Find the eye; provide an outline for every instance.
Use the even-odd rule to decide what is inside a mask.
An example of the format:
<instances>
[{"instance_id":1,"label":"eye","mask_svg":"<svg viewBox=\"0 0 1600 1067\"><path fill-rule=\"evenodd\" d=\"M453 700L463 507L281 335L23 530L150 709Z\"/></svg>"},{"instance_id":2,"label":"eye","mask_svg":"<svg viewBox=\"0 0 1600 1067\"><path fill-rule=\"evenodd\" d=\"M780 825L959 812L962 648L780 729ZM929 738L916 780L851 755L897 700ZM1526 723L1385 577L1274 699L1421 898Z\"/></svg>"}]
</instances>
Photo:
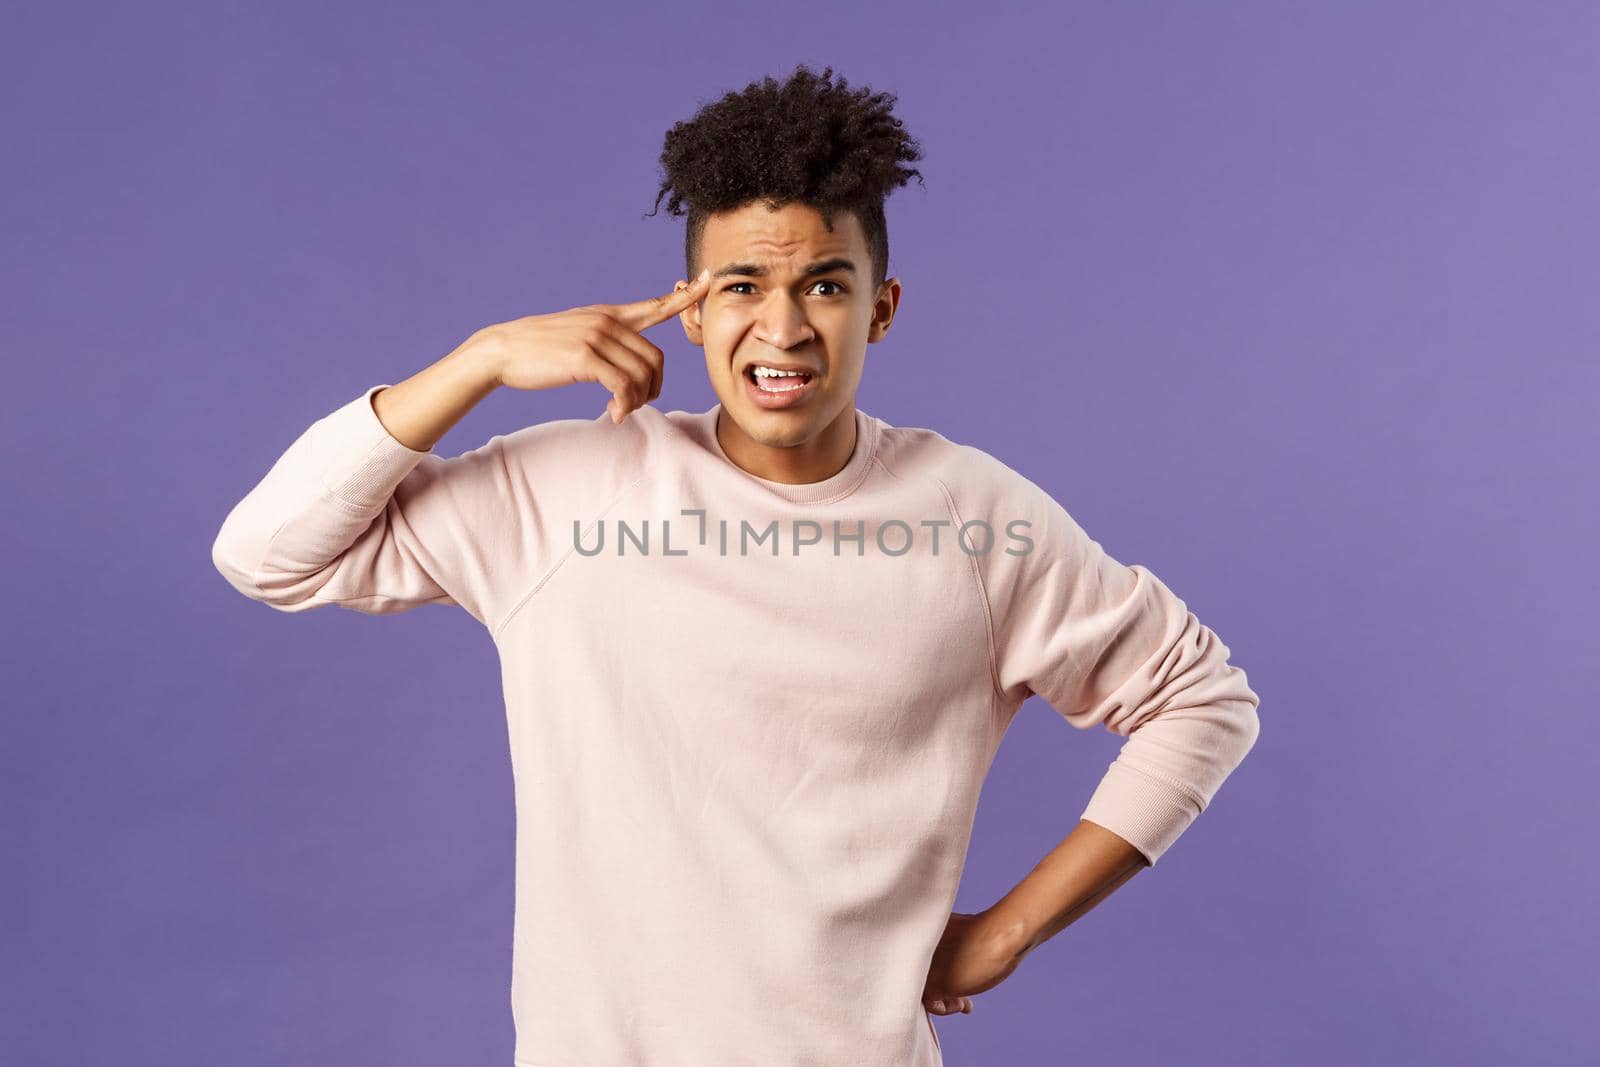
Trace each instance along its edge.
<instances>
[{"instance_id":1,"label":"eye","mask_svg":"<svg viewBox=\"0 0 1600 1067\"><path fill-rule=\"evenodd\" d=\"M815 284L832 286L838 291L821 295L832 296L842 295L847 291L844 286L834 280L822 280ZM753 285L753 283L743 282L739 283L733 283L725 287L723 292L732 293L739 288ZM738 295L747 295L740 292Z\"/></svg>"}]
</instances>

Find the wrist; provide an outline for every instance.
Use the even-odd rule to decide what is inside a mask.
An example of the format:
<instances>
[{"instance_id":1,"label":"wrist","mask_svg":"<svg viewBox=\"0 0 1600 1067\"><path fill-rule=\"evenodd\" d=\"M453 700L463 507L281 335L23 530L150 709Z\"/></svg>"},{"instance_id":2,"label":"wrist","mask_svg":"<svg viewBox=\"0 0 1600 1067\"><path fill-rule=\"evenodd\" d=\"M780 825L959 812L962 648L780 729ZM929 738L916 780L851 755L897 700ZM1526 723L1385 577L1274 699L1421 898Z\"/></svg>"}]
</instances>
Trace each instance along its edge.
<instances>
[{"instance_id":1,"label":"wrist","mask_svg":"<svg viewBox=\"0 0 1600 1067\"><path fill-rule=\"evenodd\" d=\"M485 330L478 330L445 358L465 368L467 372L486 393L503 385L504 351L497 339Z\"/></svg>"},{"instance_id":2,"label":"wrist","mask_svg":"<svg viewBox=\"0 0 1600 1067\"><path fill-rule=\"evenodd\" d=\"M1017 962L1033 949L1033 932L1026 920L1007 911L999 903L980 913L981 938L988 952L996 958Z\"/></svg>"}]
</instances>

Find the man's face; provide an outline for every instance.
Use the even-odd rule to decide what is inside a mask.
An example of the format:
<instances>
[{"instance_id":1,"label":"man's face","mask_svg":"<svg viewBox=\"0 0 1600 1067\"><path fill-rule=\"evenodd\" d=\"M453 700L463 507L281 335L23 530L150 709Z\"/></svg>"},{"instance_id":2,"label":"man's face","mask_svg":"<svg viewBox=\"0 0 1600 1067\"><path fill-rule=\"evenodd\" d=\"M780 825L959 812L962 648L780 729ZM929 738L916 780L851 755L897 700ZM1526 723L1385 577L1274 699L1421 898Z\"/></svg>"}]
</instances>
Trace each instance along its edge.
<instances>
[{"instance_id":1,"label":"man's face","mask_svg":"<svg viewBox=\"0 0 1600 1067\"><path fill-rule=\"evenodd\" d=\"M853 427L855 394L862 374L867 343L882 339L898 303L901 283L891 277L877 293L872 290L872 268L864 232L854 212L836 211L831 234L816 209L794 202L772 211L760 200L706 219L698 266L712 269L705 300L680 314L689 341L704 348L710 382L735 430L757 445L783 448L812 442L833 426ZM805 370L810 377L756 378L757 366ZM760 380L780 389L802 383L791 393L763 390ZM807 268L832 261L827 269L807 274Z\"/></svg>"}]
</instances>

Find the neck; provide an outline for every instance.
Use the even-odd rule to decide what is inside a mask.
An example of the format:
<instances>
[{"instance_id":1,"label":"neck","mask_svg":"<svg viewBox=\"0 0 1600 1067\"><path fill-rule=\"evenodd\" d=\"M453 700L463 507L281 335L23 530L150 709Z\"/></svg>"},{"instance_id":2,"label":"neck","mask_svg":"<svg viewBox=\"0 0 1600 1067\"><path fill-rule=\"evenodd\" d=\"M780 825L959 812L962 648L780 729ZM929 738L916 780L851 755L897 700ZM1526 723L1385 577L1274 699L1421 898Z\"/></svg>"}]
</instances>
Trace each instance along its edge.
<instances>
[{"instance_id":1,"label":"neck","mask_svg":"<svg viewBox=\"0 0 1600 1067\"><path fill-rule=\"evenodd\" d=\"M715 430L720 447L731 461L749 474L771 481L788 484L808 484L822 481L838 473L847 465L854 451L857 433L855 408L851 403L813 438L794 444L770 444L749 436L723 408L719 408Z\"/></svg>"}]
</instances>

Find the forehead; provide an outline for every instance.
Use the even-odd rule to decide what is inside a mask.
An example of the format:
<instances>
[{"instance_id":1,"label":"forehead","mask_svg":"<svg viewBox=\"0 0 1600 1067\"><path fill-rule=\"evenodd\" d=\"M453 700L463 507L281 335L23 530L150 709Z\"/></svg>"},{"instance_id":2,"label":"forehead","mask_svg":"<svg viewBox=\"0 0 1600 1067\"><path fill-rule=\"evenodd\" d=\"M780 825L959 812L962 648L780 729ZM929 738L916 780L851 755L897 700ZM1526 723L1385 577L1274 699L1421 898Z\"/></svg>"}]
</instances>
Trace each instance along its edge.
<instances>
[{"instance_id":1,"label":"forehead","mask_svg":"<svg viewBox=\"0 0 1600 1067\"><path fill-rule=\"evenodd\" d=\"M813 259L844 255L864 266L868 257L865 234L854 212L842 209L834 212L832 233L825 226L820 211L805 204L790 203L773 210L757 200L733 211L708 216L701 237L702 260L714 270L734 260L768 263L781 268L798 270Z\"/></svg>"}]
</instances>

